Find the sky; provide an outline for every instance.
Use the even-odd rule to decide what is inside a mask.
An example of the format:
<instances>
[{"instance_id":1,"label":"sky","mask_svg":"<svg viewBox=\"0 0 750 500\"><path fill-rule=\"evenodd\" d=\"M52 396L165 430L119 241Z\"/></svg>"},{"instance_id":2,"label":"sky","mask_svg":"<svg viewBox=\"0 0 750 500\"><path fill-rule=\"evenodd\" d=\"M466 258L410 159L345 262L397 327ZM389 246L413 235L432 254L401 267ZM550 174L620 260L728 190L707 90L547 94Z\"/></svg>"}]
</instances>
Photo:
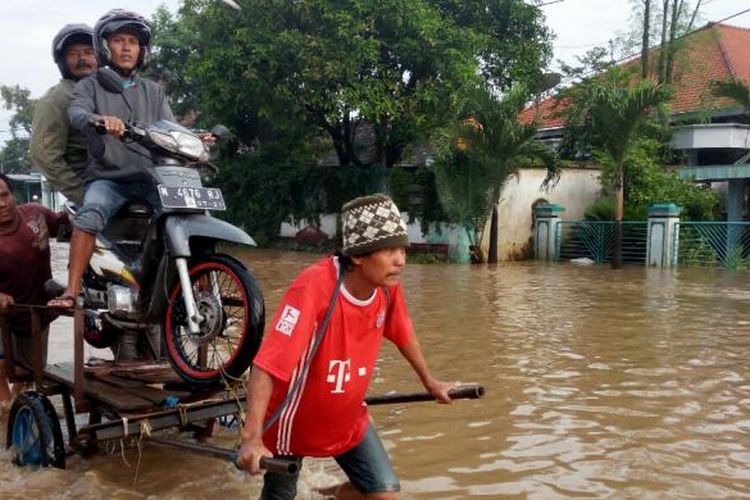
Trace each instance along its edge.
<instances>
[{"instance_id":1,"label":"sky","mask_svg":"<svg viewBox=\"0 0 750 500\"><path fill-rule=\"evenodd\" d=\"M0 53L0 83L8 85L18 84L31 90L32 97L38 98L61 78L51 55L51 40L63 24L84 22L93 25L102 14L112 8L125 7L148 17L162 4L174 12L180 0L130 0L126 2L107 0L27 0L19 1L3 0L0 4L0 39L3 49ZM595 46L607 46L608 41L619 33L628 31L631 21L631 0L544 0L547 5L542 8L547 20L547 24L555 35L553 58L574 63L576 55L581 55ZM701 26L709 21L718 21L750 8L749 0L703 0ZM0 145L9 138L7 120L10 113L0 109ZM750 28L750 11L726 22L733 25ZM235 0L241 6L243 0Z\"/></svg>"}]
</instances>

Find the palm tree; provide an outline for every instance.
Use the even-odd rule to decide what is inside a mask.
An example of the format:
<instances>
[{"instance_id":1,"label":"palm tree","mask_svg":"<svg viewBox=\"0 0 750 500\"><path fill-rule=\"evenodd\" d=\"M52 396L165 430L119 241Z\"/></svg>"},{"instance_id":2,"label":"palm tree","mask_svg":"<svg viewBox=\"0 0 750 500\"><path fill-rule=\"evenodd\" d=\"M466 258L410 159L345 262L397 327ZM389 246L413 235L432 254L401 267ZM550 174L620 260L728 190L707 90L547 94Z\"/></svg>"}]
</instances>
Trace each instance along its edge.
<instances>
[{"instance_id":1,"label":"palm tree","mask_svg":"<svg viewBox=\"0 0 750 500\"><path fill-rule=\"evenodd\" d=\"M466 98L460 107L456 122L449 130L449 151L434 166L440 201L445 211L456 222L462 223L467 230L470 242L476 247L482 240L482 236L488 217L496 218L496 210L503 184L519 167L523 162L535 161L544 165L548 170L547 183L554 181L558 174L557 155L535 139L537 132L537 123L521 124L517 118L528 101L529 94L523 86L512 87L500 101L485 89L477 89ZM489 263L497 262L497 226L491 223Z\"/></svg>"},{"instance_id":2,"label":"palm tree","mask_svg":"<svg viewBox=\"0 0 750 500\"><path fill-rule=\"evenodd\" d=\"M589 130L593 130L598 142L610 158L614 167L615 218L612 266L615 270L622 266L622 221L624 209L624 167L627 157L639 136L652 110L666 102L671 94L670 87L649 80L629 81L625 75L614 68L607 74L578 85L568 94L571 99L568 124L579 124L586 123ZM576 134L576 126L570 126L567 133Z\"/></svg>"}]
</instances>

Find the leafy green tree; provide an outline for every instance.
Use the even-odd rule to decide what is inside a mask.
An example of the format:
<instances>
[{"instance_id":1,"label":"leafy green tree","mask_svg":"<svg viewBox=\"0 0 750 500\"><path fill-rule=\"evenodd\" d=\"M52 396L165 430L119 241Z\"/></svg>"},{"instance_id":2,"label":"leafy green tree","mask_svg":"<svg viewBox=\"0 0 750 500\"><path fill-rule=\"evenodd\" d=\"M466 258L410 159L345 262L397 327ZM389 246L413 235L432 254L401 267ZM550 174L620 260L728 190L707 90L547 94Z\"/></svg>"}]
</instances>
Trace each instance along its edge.
<instances>
[{"instance_id":1,"label":"leafy green tree","mask_svg":"<svg viewBox=\"0 0 750 500\"><path fill-rule=\"evenodd\" d=\"M247 184L250 166L274 173L278 189L296 189L298 178L320 181L322 177L310 172L316 165L338 163L344 170L334 176L358 177L358 169L375 163L389 167L403 161L407 146L427 142L431 136L453 118L465 90L483 83L501 90L520 80L534 86L551 52L550 37L539 8L519 0L492 0L488 2L448 0L352 0L291 2L284 0L244 0L239 13L210 0L184 0L175 16L163 9L155 15L155 50L151 74L163 81L179 115L199 110L198 125L223 122L235 132L235 141L226 150L225 176L218 178L230 192L241 184L260 197L260 192ZM299 217L308 212L300 203L286 203L285 195L255 200L251 194L244 203L273 206L273 212ZM319 187L325 194L298 196L290 192L292 199L334 200L349 189L336 181ZM306 193L313 188L303 184Z\"/></svg>"},{"instance_id":2,"label":"leafy green tree","mask_svg":"<svg viewBox=\"0 0 750 500\"><path fill-rule=\"evenodd\" d=\"M15 111L9 122L11 133L15 138L20 133L30 136L33 111L34 100L30 98L30 90L16 85L14 86L0 85L0 94L4 102L5 109Z\"/></svg>"},{"instance_id":3,"label":"leafy green tree","mask_svg":"<svg viewBox=\"0 0 750 500\"><path fill-rule=\"evenodd\" d=\"M29 139L24 137L13 137L6 141L4 146L0 151L0 172L8 174L26 174L30 172L29 164Z\"/></svg>"},{"instance_id":4,"label":"leafy green tree","mask_svg":"<svg viewBox=\"0 0 750 500\"><path fill-rule=\"evenodd\" d=\"M537 123L521 124L517 118L528 102L529 92L522 86L512 87L500 101L487 90L476 90L463 102L455 125L449 130L450 146L434 166L439 196L444 209L451 219L465 228L471 244L478 248L487 221L494 211L499 200L503 184L521 166L532 164L548 167L548 183L556 178L558 171L557 157L555 153L536 140ZM496 248L497 234L490 234L490 262L497 262ZM483 260L481 255L477 260Z\"/></svg>"},{"instance_id":5,"label":"leafy green tree","mask_svg":"<svg viewBox=\"0 0 750 500\"><path fill-rule=\"evenodd\" d=\"M544 79L544 69L549 61L552 51L551 42L552 36L539 6L520 0L432 0L430 3L436 6L456 23L461 29L476 33L480 36L480 43L477 48L475 56L479 61L484 82L491 88L501 91L507 91L511 86L520 84L529 89L539 89Z\"/></svg>"},{"instance_id":6,"label":"leafy green tree","mask_svg":"<svg viewBox=\"0 0 750 500\"><path fill-rule=\"evenodd\" d=\"M435 179L438 197L443 210L447 217L449 222L453 222L464 229L471 247L476 249L478 245L478 236L486 218L485 211L491 202L491 190L487 186L489 179L488 172L477 158L457 147L445 155L438 157L432 167L435 174Z\"/></svg>"},{"instance_id":7,"label":"leafy green tree","mask_svg":"<svg viewBox=\"0 0 750 500\"><path fill-rule=\"evenodd\" d=\"M174 21L160 13L156 44L165 46L158 72L183 101L192 103L206 114L230 118L257 137L268 131L303 125L329 135L341 165L355 165L363 162L355 148L355 139L365 124L369 124L376 158L382 163L391 165L399 160L404 146L440 120L458 88L476 80L477 61L473 56L479 38L470 31L463 30L425 0L412 1L392 0L377 3L361 0L334 2L323 0L300 2L250 0L239 13L197 1L186 1ZM188 72L183 79L171 77L181 71Z\"/></svg>"},{"instance_id":8,"label":"leafy green tree","mask_svg":"<svg viewBox=\"0 0 750 500\"><path fill-rule=\"evenodd\" d=\"M632 75L615 68L607 72L569 89L564 96L571 100L567 111L566 143L568 151L582 151L576 146L583 137L600 146L611 159L612 177L612 184L615 200L615 233L612 266L619 269L622 265L622 225L624 205L625 173L626 161L634 145L644 130L652 110L666 103L671 95L669 87L647 80L633 81Z\"/></svg>"},{"instance_id":9,"label":"leafy green tree","mask_svg":"<svg viewBox=\"0 0 750 500\"><path fill-rule=\"evenodd\" d=\"M0 151L0 171L7 173L26 173L30 172L29 151L29 139L31 132L31 127L34 101L30 97L30 91L17 85L13 86L1 85L0 94L3 100L5 109L14 111L9 121L11 137Z\"/></svg>"},{"instance_id":10,"label":"leafy green tree","mask_svg":"<svg viewBox=\"0 0 750 500\"><path fill-rule=\"evenodd\" d=\"M239 13L207 0L185 0L174 19L165 9L156 14L156 42L155 73L168 83L179 104L196 108L207 114L242 115L244 128L259 134L270 129L263 121L270 121L275 129L301 122L329 135L341 165L356 165L364 161L354 146L365 124L373 127L370 134L378 161L389 166L400 160L404 147L451 117L463 89L475 86L481 78L490 86L503 91L516 81L534 87L543 77L541 69L549 59L551 37L539 8L519 0L464 1L452 0L388 0L377 2L362 0L288 2L284 0L247 0Z\"/></svg>"},{"instance_id":11,"label":"leafy green tree","mask_svg":"<svg viewBox=\"0 0 750 500\"><path fill-rule=\"evenodd\" d=\"M685 0L630 0L633 9L631 26L627 32L618 35L610 42L618 48L618 59L628 59L640 52L641 77L645 78L655 74L659 82L671 83L674 77L673 69L677 54L683 45L683 36L693 30L699 18L701 9L706 2L699 0L692 2ZM654 47L659 47L659 52L655 54L649 52Z\"/></svg>"},{"instance_id":12,"label":"leafy green tree","mask_svg":"<svg viewBox=\"0 0 750 500\"><path fill-rule=\"evenodd\" d=\"M717 218L720 199L717 192L704 185L697 185L692 181L680 179L675 171L664 168L662 156L663 143L656 139L642 136L635 141L625 163L624 195L625 201L624 217L628 220L647 220L650 205L661 203L675 203L683 208L683 217L692 220L712 220ZM589 218L601 220L614 220L614 205L610 197L598 202L587 210ZM599 153L597 163L603 165L602 184L606 186L612 186L615 172L609 155Z\"/></svg>"}]
</instances>

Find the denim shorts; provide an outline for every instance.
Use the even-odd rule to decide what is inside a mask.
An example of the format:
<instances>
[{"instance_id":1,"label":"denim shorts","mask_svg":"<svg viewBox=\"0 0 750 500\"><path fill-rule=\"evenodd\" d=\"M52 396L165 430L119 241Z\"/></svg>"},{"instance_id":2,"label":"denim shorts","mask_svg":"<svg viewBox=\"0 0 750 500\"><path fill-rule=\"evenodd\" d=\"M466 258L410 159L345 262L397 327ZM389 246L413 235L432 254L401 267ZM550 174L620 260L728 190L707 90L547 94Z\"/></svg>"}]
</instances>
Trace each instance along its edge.
<instances>
[{"instance_id":1,"label":"denim shorts","mask_svg":"<svg viewBox=\"0 0 750 500\"><path fill-rule=\"evenodd\" d=\"M82 205L77 211L74 221L75 226L84 232L95 235L101 232L112 217L128 202L143 202L153 208L161 206L160 199L155 184L150 181L143 181L133 182L104 179L97 179L87 184Z\"/></svg>"},{"instance_id":2,"label":"denim shorts","mask_svg":"<svg viewBox=\"0 0 750 500\"><path fill-rule=\"evenodd\" d=\"M396 492L400 490L400 486L387 454L374 427L370 422L367 432L362 440L356 447L334 458L355 488L362 494L386 492ZM264 484L260 499L265 500L291 500L296 496L298 475L286 475L267 471L264 476ZM284 456L279 458L295 460L301 465L302 457L294 457Z\"/></svg>"},{"instance_id":3,"label":"denim shorts","mask_svg":"<svg viewBox=\"0 0 750 500\"><path fill-rule=\"evenodd\" d=\"M33 367L33 340L30 333L20 334L15 332L11 332L11 342L13 349L15 364L24 366L28 368ZM49 329L44 327L41 332L42 340L41 344L42 348L42 359L44 365L47 361L47 349ZM5 353L4 339L0 336L0 360L8 359Z\"/></svg>"}]
</instances>

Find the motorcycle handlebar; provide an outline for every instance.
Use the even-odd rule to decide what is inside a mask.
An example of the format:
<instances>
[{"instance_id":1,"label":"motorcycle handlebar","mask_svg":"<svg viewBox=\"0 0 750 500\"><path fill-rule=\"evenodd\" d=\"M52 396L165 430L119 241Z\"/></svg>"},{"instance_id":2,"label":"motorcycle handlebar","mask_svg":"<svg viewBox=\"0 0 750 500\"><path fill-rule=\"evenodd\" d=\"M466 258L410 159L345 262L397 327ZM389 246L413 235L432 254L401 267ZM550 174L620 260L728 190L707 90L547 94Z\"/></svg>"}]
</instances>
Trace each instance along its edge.
<instances>
[{"instance_id":1,"label":"motorcycle handlebar","mask_svg":"<svg viewBox=\"0 0 750 500\"><path fill-rule=\"evenodd\" d=\"M89 124L94 130L98 135L105 135L107 132L104 122L98 118L92 118L89 120Z\"/></svg>"},{"instance_id":2,"label":"motorcycle handlebar","mask_svg":"<svg viewBox=\"0 0 750 500\"><path fill-rule=\"evenodd\" d=\"M139 128L134 125L124 122L125 130L121 138L137 140L144 136L143 131L139 132ZM101 117L90 118L89 124L93 127L95 132L99 135L105 135L108 133L104 121Z\"/></svg>"}]
</instances>

